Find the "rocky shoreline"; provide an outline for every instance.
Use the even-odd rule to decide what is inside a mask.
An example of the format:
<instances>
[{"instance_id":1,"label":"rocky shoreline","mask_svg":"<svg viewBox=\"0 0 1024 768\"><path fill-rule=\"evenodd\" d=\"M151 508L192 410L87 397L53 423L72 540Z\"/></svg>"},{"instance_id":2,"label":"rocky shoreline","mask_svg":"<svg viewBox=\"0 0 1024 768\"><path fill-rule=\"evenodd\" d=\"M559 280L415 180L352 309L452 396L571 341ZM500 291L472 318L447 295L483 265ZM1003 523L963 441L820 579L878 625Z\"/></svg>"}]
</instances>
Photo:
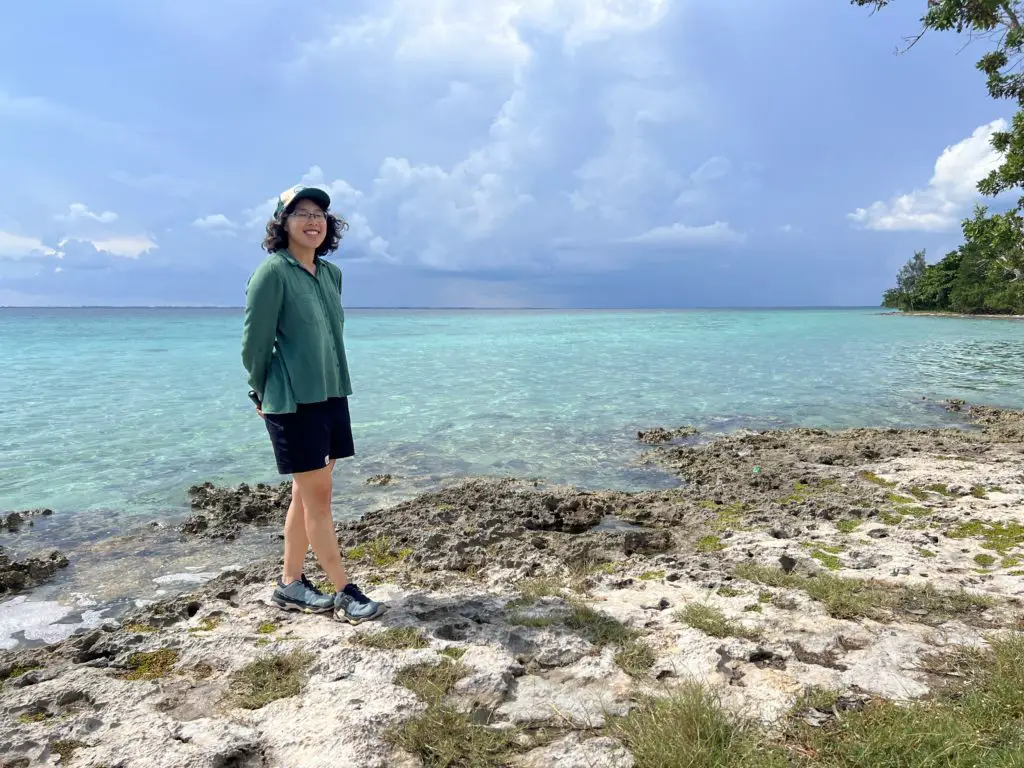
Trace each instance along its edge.
<instances>
[{"instance_id":1,"label":"rocky shoreline","mask_svg":"<svg viewBox=\"0 0 1024 768\"><path fill-rule=\"evenodd\" d=\"M705 437L686 428L638 433L652 460L684 480L680 488L639 493L593 491L508 479L472 479L336 526L354 582L391 608L380 621L352 628L321 617L282 614L267 603L279 561L265 561L223 573L201 587L55 645L0 654L0 766L69 765L93 768L269 766L644 766L657 764L638 729L655 703L710 691L723 712L741 714L763 733L765 755L777 750L783 765L815 765L815 734L830 734L838 719L884 704L932 696L963 674L963 667L941 661L985 650L1021 632L1024 591L1024 413L951 404L964 418L963 428L920 430L783 430ZM288 485L220 489L207 485L191 489L194 513L181 527L182 535L232 539L246 526L278 526L288 502ZM311 559L307 572L315 581L323 576Z\"/></svg>"}]
</instances>

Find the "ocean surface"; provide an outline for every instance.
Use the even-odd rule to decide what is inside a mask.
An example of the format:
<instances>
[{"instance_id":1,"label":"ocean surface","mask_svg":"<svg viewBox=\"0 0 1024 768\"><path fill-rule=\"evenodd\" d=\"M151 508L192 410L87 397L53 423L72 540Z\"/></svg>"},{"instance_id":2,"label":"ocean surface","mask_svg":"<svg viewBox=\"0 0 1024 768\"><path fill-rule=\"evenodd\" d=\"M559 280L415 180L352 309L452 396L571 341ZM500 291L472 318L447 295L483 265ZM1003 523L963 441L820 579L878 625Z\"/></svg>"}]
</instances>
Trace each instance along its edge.
<instances>
[{"instance_id":1,"label":"ocean surface","mask_svg":"<svg viewBox=\"0 0 1024 768\"><path fill-rule=\"evenodd\" d=\"M640 462L637 429L693 424L707 431L790 426L922 426L955 423L935 401L953 396L980 403L1024 408L1024 322L893 316L866 310L677 311L347 311L346 340L354 389L351 405L358 456L336 470L335 516L354 516L466 475L512 475L591 487L666 487L677 482ZM114 603L150 598L203 579L227 564L275 551L280 542L270 532L254 532L237 544L212 546L179 542L169 528L187 512L187 490L191 484L278 481L265 428L246 397L247 387L239 356L241 309L0 309L0 511L47 507L56 512L25 534L0 534L0 546L14 553L58 546L77 554L60 578L32 595L0 603L0 644L53 639L77 624L100 621ZM366 478L381 471L396 477L385 490L366 486Z\"/></svg>"}]
</instances>

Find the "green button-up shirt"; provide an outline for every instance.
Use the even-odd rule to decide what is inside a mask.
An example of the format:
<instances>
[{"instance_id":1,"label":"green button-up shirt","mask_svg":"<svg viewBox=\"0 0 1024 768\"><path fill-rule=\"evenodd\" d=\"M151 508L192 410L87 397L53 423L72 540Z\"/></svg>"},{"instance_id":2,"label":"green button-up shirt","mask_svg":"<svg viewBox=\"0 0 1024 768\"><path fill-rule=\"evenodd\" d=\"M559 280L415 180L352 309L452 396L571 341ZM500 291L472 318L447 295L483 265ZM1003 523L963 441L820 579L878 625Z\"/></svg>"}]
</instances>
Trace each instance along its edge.
<instances>
[{"instance_id":1,"label":"green button-up shirt","mask_svg":"<svg viewBox=\"0 0 1024 768\"><path fill-rule=\"evenodd\" d=\"M317 403L333 397L346 397L352 393L343 339L344 313L341 303L342 275L340 267L316 257L316 276L312 275L286 251L276 251L268 256L252 274L247 284L242 345L242 359L251 388L260 396L264 413L293 413L299 404Z\"/></svg>"}]
</instances>

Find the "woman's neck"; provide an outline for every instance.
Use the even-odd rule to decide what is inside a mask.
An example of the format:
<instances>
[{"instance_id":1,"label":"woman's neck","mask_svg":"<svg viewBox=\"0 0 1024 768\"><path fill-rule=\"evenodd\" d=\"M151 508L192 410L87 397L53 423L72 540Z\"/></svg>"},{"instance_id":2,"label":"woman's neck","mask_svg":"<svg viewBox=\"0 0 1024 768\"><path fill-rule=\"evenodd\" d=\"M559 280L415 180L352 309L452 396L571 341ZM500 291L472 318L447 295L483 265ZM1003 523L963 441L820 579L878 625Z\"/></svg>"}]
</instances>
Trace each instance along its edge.
<instances>
[{"instance_id":1,"label":"woman's neck","mask_svg":"<svg viewBox=\"0 0 1024 768\"><path fill-rule=\"evenodd\" d=\"M314 270L315 256L315 249L295 246L289 246L288 251L294 259L300 263L305 268L310 271Z\"/></svg>"}]
</instances>

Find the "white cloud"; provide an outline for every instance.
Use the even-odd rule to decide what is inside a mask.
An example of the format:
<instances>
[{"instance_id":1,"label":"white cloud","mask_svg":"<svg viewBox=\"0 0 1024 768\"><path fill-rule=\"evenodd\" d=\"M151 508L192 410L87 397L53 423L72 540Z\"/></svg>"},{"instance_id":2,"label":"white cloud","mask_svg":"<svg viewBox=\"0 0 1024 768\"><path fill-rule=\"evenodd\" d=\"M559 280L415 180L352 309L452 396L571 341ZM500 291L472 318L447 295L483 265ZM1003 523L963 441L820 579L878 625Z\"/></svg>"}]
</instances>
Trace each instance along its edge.
<instances>
[{"instance_id":1,"label":"white cloud","mask_svg":"<svg viewBox=\"0 0 1024 768\"><path fill-rule=\"evenodd\" d=\"M414 262L437 269L456 270L481 264L481 254L471 246L494 234L501 225L535 201L521 186L516 174L543 145L541 133L526 114L529 106L523 91L516 89L499 111L490 127L486 141L446 169L438 165L415 163L404 157L385 157L368 191L362 191L341 178L327 183L323 170L315 165L301 178L302 183L323 188L331 195L332 205L350 224L349 236L366 250L370 257L390 261ZM250 226L262 225L271 214L277 201L273 198L243 213ZM486 255L489 267L504 259L519 260L518 254L494 248ZM387 239L376 232L370 223L380 216L391 222Z\"/></svg>"},{"instance_id":2,"label":"white cloud","mask_svg":"<svg viewBox=\"0 0 1024 768\"><path fill-rule=\"evenodd\" d=\"M59 214L55 216L56 220L71 223L82 221L92 221L104 224L111 223L118 219L118 214L111 211L107 211L100 213L95 213L89 210L85 204L79 203L71 203L68 214Z\"/></svg>"},{"instance_id":3,"label":"white cloud","mask_svg":"<svg viewBox=\"0 0 1024 768\"><path fill-rule=\"evenodd\" d=\"M36 256L60 256L58 251L45 245L39 238L9 233L4 231L0 231L0 259L12 259L16 260Z\"/></svg>"},{"instance_id":4,"label":"white cloud","mask_svg":"<svg viewBox=\"0 0 1024 768\"><path fill-rule=\"evenodd\" d=\"M74 241L91 244L96 250L125 258L136 259L144 253L158 248L156 242L146 235L129 235L95 239L76 237L66 238L59 243L59 247L63 248L70 242Z\"/></svg>"},{"instance_id":5,"label":"white cloud","mask_svg":"<svg viewBox=\"0 0 1024 768\"><path fill-rule=\"evenodd\" d=\"M648 246L658 248L675 248L717 246L743 243L747 239L744 234L736 231L727 222L717 221L711 224L702 226L691 226L677 223L667 226L656 227L636 236L624 239L620 242L627 244Z\"/></svg>"},{"instance_id":6,"label":"white cloud","mask_svg":"<svg viewBox=\"0 0 1024 768\"><path fill-rule=\"evenodd\" d=\"M690 110L690 98L678 90L668 91L636 84L621 84L606 89L603 108L609 132L604 148L577 169L578 186L569 196L573 209L578 212L594 210L607 220L624 218L635 200L645 194L670 195L680 187L681 179L644 133L647 127L670 123L680 119Z\"/></svg>"},{"instance_id":7,"label":"white cloud","mask_svg":"<svg viewBox=\"0 0 1024 768\"><path fill-rule=\"evenodd\" d=\"M1003 157L990 145L993 132L1006 130L1008 126L1005 120L999 119L974 130L971 136L951 146L946 147L935 163L934 172L927 186L892 198L888 201L877 201L865 208L858 208L847 217L865 228L890 231L903 230L940 231L954 229L980 195L976 184L1001 163Z\"/></svg>"},{"instance_id":8,"label":"white cloud","mask_svg":"<svg viewBox=\"0 0 1024 768\"><path fill-rule=\"evenodd\" d=\"M786 234L797 234L802 231L800 228L788 223L779 226L779 231Z\"/></svg>"},{"instance_id":9,"label":"white cloud","mask_svg":"<svg viewBox=\"0 0 1024 768\"><path fill-rule=\"evenodd\" d=\"M613 36L641 32L658 24L668 12L670 0L488 0L391 0L383 3L383 14L369 15L334 26L327 38L307 43L303 60L307 61L334 52L349 52L360 49L390 50L398 62L420 65L428 64L470 67L475 71L521 71L533 57L533 49L527 41L532 33L540 32L557 36L569 54L585 45L606 40Z\"/></svg>"},{"instance_id":10,"label":"white cloud","mask_svg":"<svg viewBox=\"0 0 1024 768\"><path fill-rule=\"evenodd\" d=\"M365 194L341 178L328 182L321 167L313 165L299 180L304 185L317 187L326 190L331 198L331 209L341 215L349 223L349 229L345 237L360 243L372 257L387 261L395 261L389 252L389 242L372 231L368 217L358 209L367 202ZM263 227L272 215L277 205L278 197L274 196L266 201L242 212L248 228Z\"/></svg>"},{"instance_id":11,"label":"white cloud","mask_svg":"<svg viewBox=\"0 0 1024 768\"><path fill-rule=\"evenodd\" d=\"M192 226L197 228L219 234L227 234L232 235L237 224L223 214L217 213L198 218L192 222Z\"/></svg>"},{"instance_id":12,"label":"white cloud","mask_svg":"<svg viewBox=\"0 0 1024 768\"><path fill-rule=\"evenodd\" d=\"M684 188L674 201L677 206L693 205L704 201L709 191L709 187L729 174L732 166L730 161L726 157L714 156L706 161L690 174Z\"/></svg>"}]
</instances>

